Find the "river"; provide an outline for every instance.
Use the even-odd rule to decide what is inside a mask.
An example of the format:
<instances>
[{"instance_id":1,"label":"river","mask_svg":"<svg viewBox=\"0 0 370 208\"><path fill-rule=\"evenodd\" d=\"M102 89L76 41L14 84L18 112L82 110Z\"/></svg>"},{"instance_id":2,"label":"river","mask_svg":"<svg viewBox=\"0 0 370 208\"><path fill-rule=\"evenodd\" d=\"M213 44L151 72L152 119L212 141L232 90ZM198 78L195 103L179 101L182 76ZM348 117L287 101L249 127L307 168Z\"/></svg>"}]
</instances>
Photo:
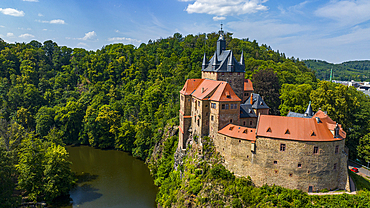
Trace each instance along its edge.
<instances>
[{"instance_id":1,"label":"river","mask_svg":"<svg viewBox=\"0 0 370 208\"><path fill-rule=\"evenodd\" d=\"M122 151L110 150L102 150L87 146L70 147L67 147L72 163L72 171L77 173L79 179L78 186L70 191L70 196L73 200L72 204L66 207L92 208L103 207L119 208L124 207L131 208L150 208L155 207L155 198L158 191L150 174L149 170L143 161L137 159Z\"/></svg>"}]
</instances>

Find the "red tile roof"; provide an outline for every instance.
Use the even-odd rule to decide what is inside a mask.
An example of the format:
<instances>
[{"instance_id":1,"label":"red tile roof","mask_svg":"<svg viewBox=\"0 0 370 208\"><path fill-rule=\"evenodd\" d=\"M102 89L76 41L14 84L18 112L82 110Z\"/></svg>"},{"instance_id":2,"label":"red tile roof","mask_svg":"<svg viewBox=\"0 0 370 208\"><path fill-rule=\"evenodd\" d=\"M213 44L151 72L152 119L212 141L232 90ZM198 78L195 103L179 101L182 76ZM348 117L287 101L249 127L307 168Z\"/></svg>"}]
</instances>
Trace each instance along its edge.
<instances>
[{"instance_id":1,"label":"red tile roof","mask_svg":"<svg viewBox=\"0 0 370 208\"><path fill-rule=\"evenodd\" d=\"M202 100L204 99L220 85L221 81L217 81L213 80L203 79L205 80L200 83L192 94L192 96L196 97L197 98Z\"/></svg>"},{"instance_id":2,"label":"red tile roof","mask_svg":"<svg viewBox=\"0 0 370 208\"><path fill-rule=\"evenodd\" d=\"M203 79L188 79L184 85L183 89L180 92L181 94L186 95L190 95L199 85L201 83L205 80Z\"/></svg>"},{"instance_id":3,"label":"red tile roof","mask_svg":"<svg viewBox=\"0 0 370 208\"><path fill-rule=\"evenodd\" d=\"M244 91L254 91L253 86L253 84L250 79L245 79L244 82Z\"/></svg>"},{"instance_id":4,"label":"red tile roof","mask_svg":"<svg viewBox=\"0 0 370 208\"><path fill-rule=\"evenodd\" d=\"M258 125L257 130L257 136L275 138L291 140L300 141L336 141L344 139L346 137L346 133L342 129L340 125L339 138L335 138L330 130L334 130L336 123L329 118L323 111L319 111L311 118L285 117L281 116L263 115L260 116ZM317 119L317 118L319 118L319 124Z\"/></svg>"},{"instance_id":5,"label":"red tile roof","mask_svg":"<svg viewBox=\"0 0 370 208\"><path fill-rule=\"evenodd\" d=\"M256 139L256 129L239 126L232 124L228 124L227 126L217 132L223 135L239 139L247 140L251 141L255 141Z\"/></svg>"},{"instance_id":6,"label":"red tile roof","mask_svg":"<svg viewBox=\"0 0 370 208\"><path fill-rule=\"evenodd\" d=\"M226 82L221 82L220 84L214 93L210 98L210 100L217 101L236 101L240 102L241 100L235 93L230 85Z\"/></svg>"}]
</instances>

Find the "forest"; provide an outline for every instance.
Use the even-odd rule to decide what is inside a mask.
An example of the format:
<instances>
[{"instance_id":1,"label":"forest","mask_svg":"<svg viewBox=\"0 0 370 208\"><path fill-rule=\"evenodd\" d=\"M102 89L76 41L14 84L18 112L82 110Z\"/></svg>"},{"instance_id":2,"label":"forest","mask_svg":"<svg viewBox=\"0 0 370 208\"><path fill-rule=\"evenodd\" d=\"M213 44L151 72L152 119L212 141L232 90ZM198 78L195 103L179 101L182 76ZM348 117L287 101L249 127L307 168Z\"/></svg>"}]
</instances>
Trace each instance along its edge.
<instances>
[{"instance_id":1,"label":"forest","mask_svg":"<svg viewBox=\"0 0 370 208\"><path fill-rule=\"evenodd\" d=\"M179 32L167 38L151 40L136 47L132 45L116 44L107 45L96 51L60 46L50 40L41 43L34 40L28 43L7 43L0 39L0 176L0 204L5 207L16 207L23 200L52 202L67 194L76 181L71 170L65 145L87 145L104 149L114 149L129 152L135 157L148 161L152 159L154 146L163 140L166 127L178 125L179 99L179 92L186 80L190 78L201 78L201 64L204 52L209 60L216 49L217 33L190 35L183 37ZM233 38L231 33L226 34L227 49L231 49L238 60L243 50L246 67L246 78L252 79L256 93L260 93L271 108L272 113L278 115L286 115L289 110L302 113L310 100L315 111L320 108L328 113L332 119L342 124L347 134L347 145L350 149L350 157L359 159L365 162L369 160L370 154L369 137L370 101L368 97L353 88L318 80L315 76L315 72L307 67L304 62L279 52L264 44L260 45L254 40ZM176 139L172 139L165 149L162 159L150 165L156 183L160 188L157 201L162 205L171 206L171 201L166 202L162 200L173 193L162 194L172 182L181 183L177 179L179 173L173 170L173 154L176 149ZM244 189L261 197L265 194L275 195L285 189L264 187L260 189L252 186L246 178L237 183ZM233 175L220 167L212 172L206 165L203 173L216 174L215 181L222 174L221 180L228 180L233 186ZM196 195L203 189L194 181L190 184L191 194ZM193 180L214 180L206 174L198 174ZM235 201L245 206L253 206L242 201ZM289 192L301 197L303 193ZM189 170L197 171L190 165ZM177 190L182 186L172 186Z\"/></svg>"},{"instance_id":2,"label":"forest","mask_svg":"<svg viewBox=\"0 0 370 208\"><path fill-rule=\"evenodd\" d=\"M330 80L330 72L333 68L333 80L348 81L354 80L357 81L363 81L370 82L370 61L367 60L363 61L349 61L338 64L329 63L325 61L317 60L304 60L305 64L310 68L315 70L317 78L323 80Z\"/></svg>"}]
</instances>

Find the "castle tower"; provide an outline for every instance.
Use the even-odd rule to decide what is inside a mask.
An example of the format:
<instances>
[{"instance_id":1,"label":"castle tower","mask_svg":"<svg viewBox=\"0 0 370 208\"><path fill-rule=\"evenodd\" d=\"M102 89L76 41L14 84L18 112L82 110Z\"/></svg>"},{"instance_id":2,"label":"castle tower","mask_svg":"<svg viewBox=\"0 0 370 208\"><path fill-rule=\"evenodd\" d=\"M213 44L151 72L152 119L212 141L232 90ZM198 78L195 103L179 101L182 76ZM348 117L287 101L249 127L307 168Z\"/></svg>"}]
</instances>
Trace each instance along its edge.
<instances>
[{"instance_id":1,"label":"castle tower","mask_svg":"<svg viewBox=\"0 0 370 208\"><path fill-rule=\"evenodd\" d=\"M240 62L237 61L233 55L233 52L230 50L226 50L226 41L224 36L224 32L221 27L220 36L217 42L217 49L212 57L207 64L206 56L204 55L202 67L202 79L209 79L219 81L224 81L228 82L239 98L243 101L244 91L244 84L245 66L244 62L243 53L242 53Z\"/></svg>"}]
</instances>

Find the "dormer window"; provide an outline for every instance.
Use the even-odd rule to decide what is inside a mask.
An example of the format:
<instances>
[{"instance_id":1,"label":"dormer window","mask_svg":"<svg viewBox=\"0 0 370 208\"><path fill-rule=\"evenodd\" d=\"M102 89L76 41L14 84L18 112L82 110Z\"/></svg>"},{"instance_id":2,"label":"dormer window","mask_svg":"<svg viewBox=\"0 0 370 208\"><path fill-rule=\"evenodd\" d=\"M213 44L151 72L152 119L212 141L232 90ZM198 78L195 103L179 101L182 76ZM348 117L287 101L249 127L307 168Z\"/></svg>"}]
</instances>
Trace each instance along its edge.
<instances>
[{"instance_id":1,"label":"dormer window","mask_svg":"<svg viewBox=\"0 0 370 208\"><path fill-rule=\"evenodd\" d=\"M316 136L315 132L312 131L311 136Z\"/></svg>"},{"instance_id":2,"label":"dormer window","mask_svg":"<svg viewBox=\"0 0 370 208\"><path fill-rule=\"evenodd\" d=\"M243 133L248 134L246 133L248 132L246 128L243 132Z\"/></svg>"},{"instance_id":3,"label":"dormer window","mask_svg":"<svg viewBox=\"0 0 370 208\"><path fill-rule=\"evenodd\" d=\"M285 133L286 134L290 134L290 132L288 128Z\"/></svg>"},{"instance_id":4,"label":"dormer window","mask_svg":"<svg viewBox=\"0 0 370 208\"><path fill-rule=\"evenodd\" d=\"M272 133L270 132L272 132L271 128L268 128L266 132Z\"/></svg>"}]
</instances>

